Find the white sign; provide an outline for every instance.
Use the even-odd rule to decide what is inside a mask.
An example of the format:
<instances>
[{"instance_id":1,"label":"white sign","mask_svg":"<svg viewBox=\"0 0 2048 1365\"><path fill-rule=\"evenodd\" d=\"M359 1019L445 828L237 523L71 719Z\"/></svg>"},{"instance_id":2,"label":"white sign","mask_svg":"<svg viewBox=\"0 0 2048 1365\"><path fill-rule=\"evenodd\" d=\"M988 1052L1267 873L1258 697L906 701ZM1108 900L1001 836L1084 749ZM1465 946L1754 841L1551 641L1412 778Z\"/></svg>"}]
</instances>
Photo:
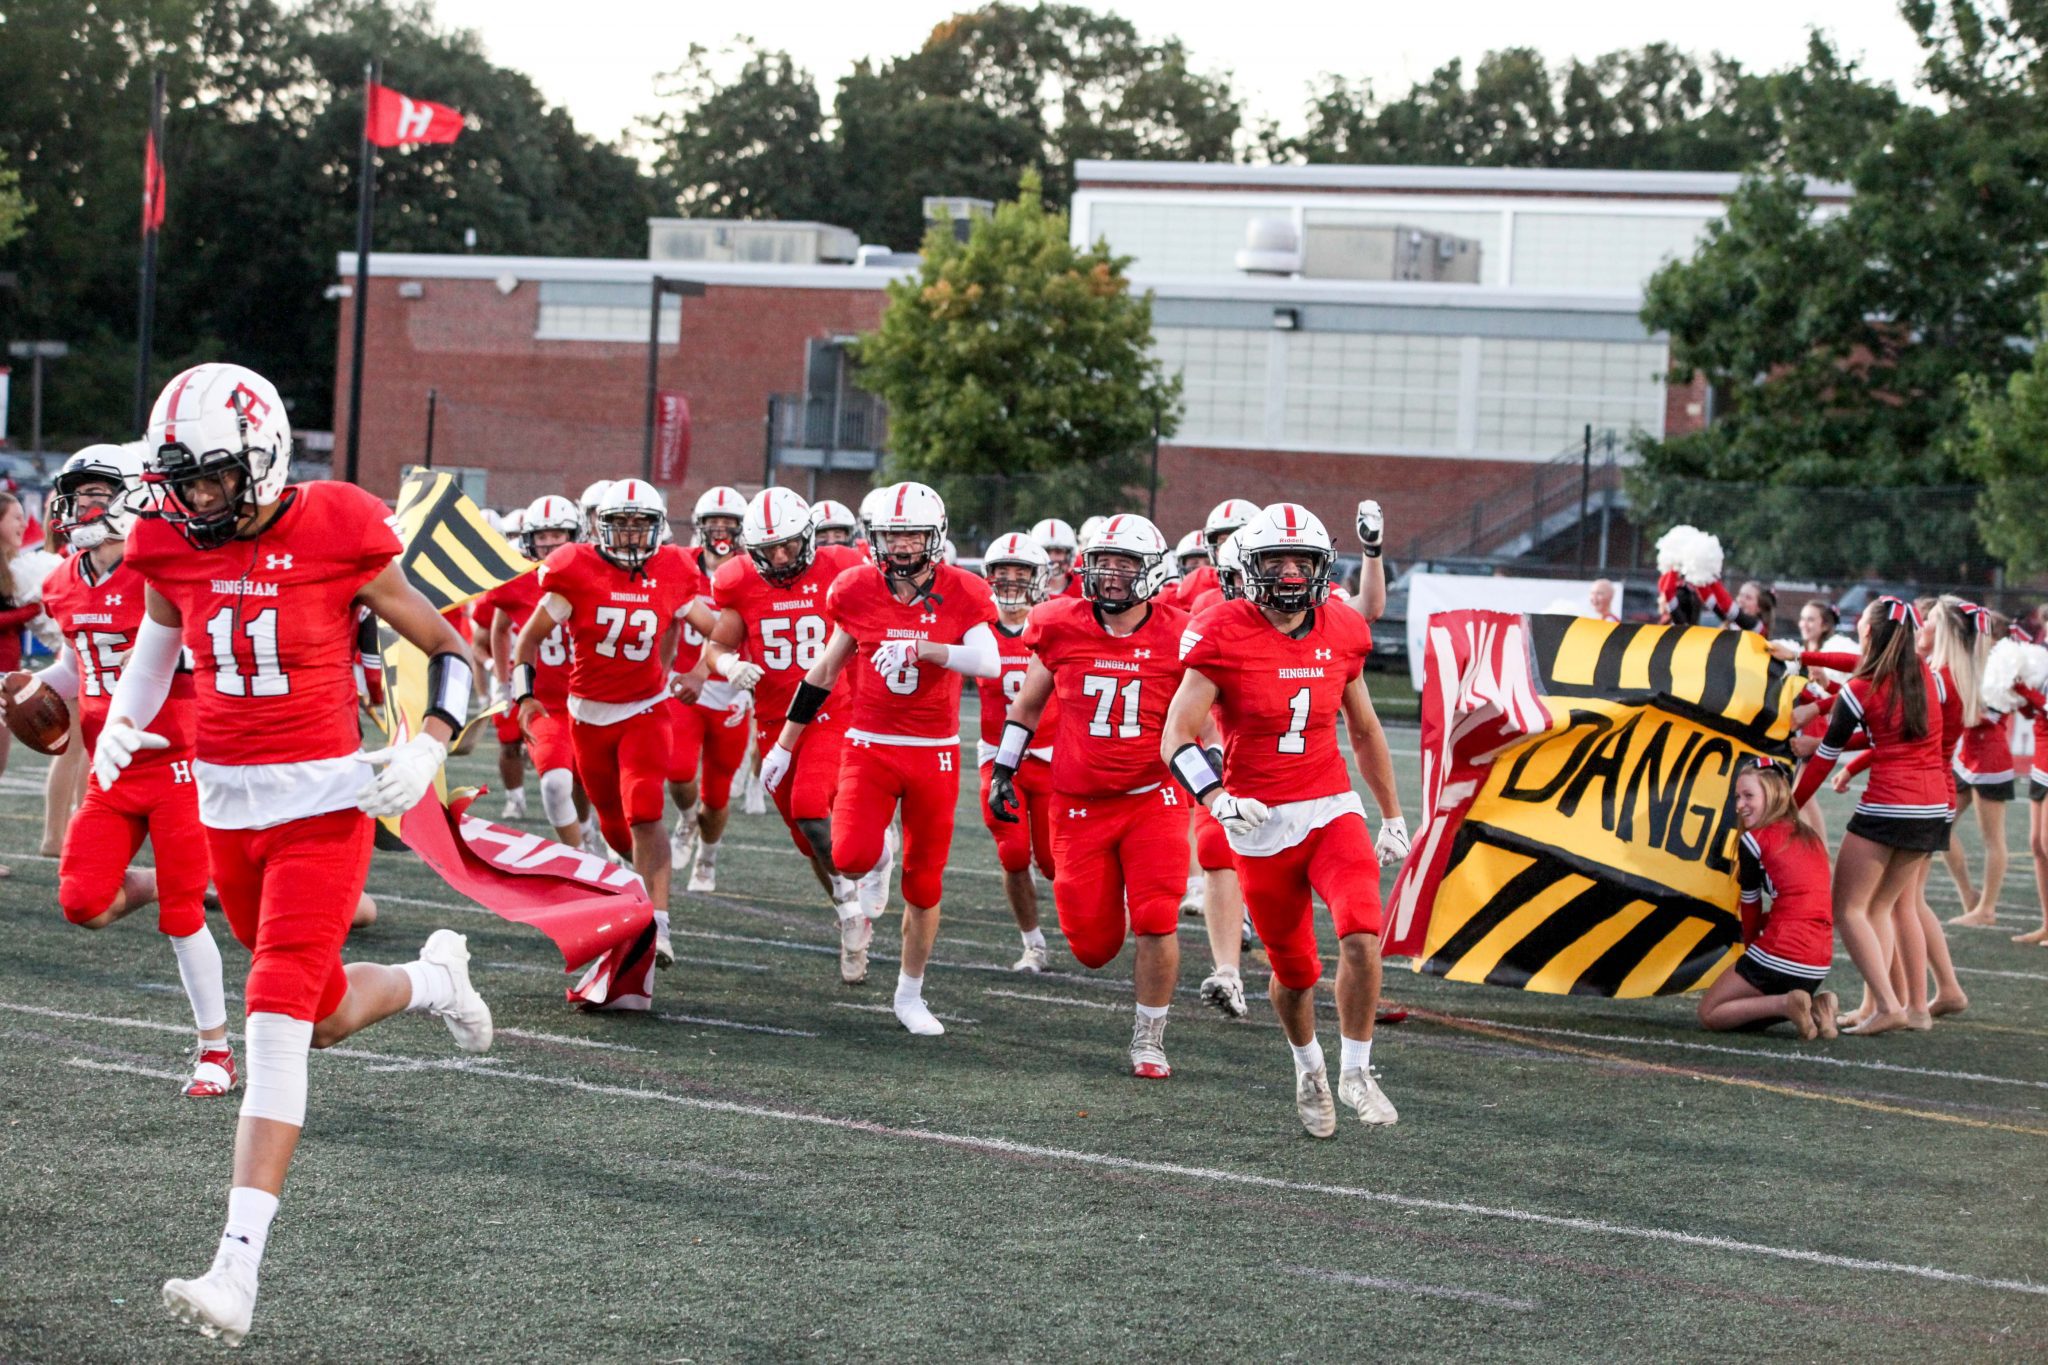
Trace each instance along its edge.
<instances>
[{"instance_id":1,"label":"white sign","mask_svg":"<svg viewBox=\"0 0 2048 1365\"><path fill-rule=\"evenodd\" d=\"M1589 597L1593 580L1417 573L1410 578L1406 626L1411 679L1418 692L1423 685L1424 652L1423 641L1429 618L1439 612L1474 609L1536 614L1593 615ZM1622 614L1622 586L1617 582L1611 609L1618 616Z\"/></svg>"},{"instance_id":2,"label":"white sign","mask_svg":"<svg viewBox=\"0 0 2048 1365\"><path fill-rule=\"evenodd\" d=\"M5 366L0 366L0 447L4 447L7 443L9 395L9 369Z\"/></svg>"}]
</instances>

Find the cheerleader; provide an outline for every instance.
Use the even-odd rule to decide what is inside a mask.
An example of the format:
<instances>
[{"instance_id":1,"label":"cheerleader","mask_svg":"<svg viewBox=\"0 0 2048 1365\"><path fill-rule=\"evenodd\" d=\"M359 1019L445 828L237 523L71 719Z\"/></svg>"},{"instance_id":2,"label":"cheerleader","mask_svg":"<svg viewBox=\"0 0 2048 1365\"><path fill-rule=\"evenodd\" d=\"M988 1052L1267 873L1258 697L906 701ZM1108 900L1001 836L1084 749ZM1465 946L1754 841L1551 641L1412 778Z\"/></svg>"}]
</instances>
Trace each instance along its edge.
<instances>
[{"instance_id":1,"label":"cheerleader","mask_svg":"<svg viewBox=\"0 0 2048 1365\"><path fill-rule=\"evenodd\" d=\"M2014 622L2010 637L2024 646L2018 660L2020 676L2012 685L2013 692L2021 699L2020 711L2032 720L2033 752L2029 775L2029 847L2043 918L2043 928L2011 936L2015 943L2048 944L2048 804L2043 804L2048 795L2048 697L2043 694L2048 682L2042 663L2048 656L2040 647L2039 608L2023 620Z\"/></svg>"},{"instance_id":2,"label":"cheerleader","mask_svg":"<svg viewBox=\"0 0 2048 1365\"><path fill-rule=\"evenodd\" d=\"M1718 618L1726 618L1732 610L1732 599L1720 578L1724 564L1724 552L1717 537L1684 524L1670 528L1656 544L1660 622L1685 626L1698 625L1703 611L1712 610Z\"/></svg>"},{"instance_id":3,"label":"cheerleader","mask_svg":"<svg viewBox=\"0 0 2048 1365\"><path fill-rule=\"evenodd\" d=\"M1776 597L1774 592L1757 580L1749 580L1741 584L1734 597L1732 612L1727 614L1723 623L1725 627L1767 635L1776 610Z\"/></svg>"},{"instance_id":4,"label":"cheerleader","mask_svg":"<svg viewBox=\"0 0 2048 1365\"><path fill-rule=\"evenodd\" d=\"M1967 861L1955 840L1944 858L1962 897L1963 912L1947 921L1952 925L1995 926L1995 909L2008 866L2006 810L2016 791L2009 715L2023 704L2011 687L2019 675L2021 643L2006 638L2011 624L2002 615L1979 608L1980 639L1988 643L1974 720L1969 715L1970 696L1965 696L1965 731L1952 766L1957 780L1958 819L1964 809L1974 808L1986 859L1981 889L1972 890Z\"/></svg>"},{"instance_id":5,"label":"cheerleader","mask_svg":"<svg viewBox=\"0 0 2048 1365\"><path fill-rule=\"evenodd\" d=\"M1872 998L1872 1010L1854 1032L1870 1036L1908 1026L1907 1012L1890 980L1890 911L1932 853L1945 846L1952 809L1942 755L1937 679L1914 650L1919 618L1911 603L1888 596L1873 603L1858 623L1863 651L1834 704L1827 733L1818 741L1804 735L1793 738L1794 751L1807 756L1796 790L1797 804L1804 806L1828 775L1856 730L1864 730L1873 753L1869 786L1850 821L1841 846L1833 888L1834 918L1853 962L1863 976Z\"/></svg>"},{"instance_id":6,"label":"cheerleader","mask_svg":"<svg viewBox=\"0 0 2048 1365\"><path fill-rule=\"evenodd\" d=\"M1837 1036L1835 995L1820 988L1832 962L1833 921L1830 872L1825 842L1799 819L1787 769L1768 758L1757 758L1739 767L1734 789L1735 809L1743 830L1739 847L1739 877L1744 954L1706 992L1697 1009L1701 1023L1708 1030L1729 1030L1780 1019L1791 1020L1803 1039Z\"/></svg>"}]
</instances>

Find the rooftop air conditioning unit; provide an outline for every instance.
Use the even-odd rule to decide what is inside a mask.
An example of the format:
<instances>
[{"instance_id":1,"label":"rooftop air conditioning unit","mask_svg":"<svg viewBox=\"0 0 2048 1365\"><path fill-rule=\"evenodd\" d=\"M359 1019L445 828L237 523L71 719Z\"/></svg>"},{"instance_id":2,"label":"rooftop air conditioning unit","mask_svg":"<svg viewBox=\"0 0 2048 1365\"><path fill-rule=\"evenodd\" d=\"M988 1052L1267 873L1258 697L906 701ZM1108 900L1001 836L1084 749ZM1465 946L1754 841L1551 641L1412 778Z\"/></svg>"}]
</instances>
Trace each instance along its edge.
<instances>
[{"instance_id":1,"label":"rooftop air conditioning unit","mask_svg":"<svg viewBox=\"0 0 2048 1365\"><path fill-rule=\"evenodd\" d=\"M650 218L649 223L649 259L654 261L735 263L788 265L851 264L860 246L856 232L824 223L738 220Z\"/></svg>"},{"instance_id":2,"label":"rooftop air conditioning unit","mask_svg":"<svg viewBox=\"0 0 2048 1365\"><path fill-rule=\"evenodd\" d=\"M1476 241L1418 228L1399 225L1326 223L1309 225L1302 274L1310 278L1381 281L1478 283L1481 248Z\"/></svg>"}]
</instances>

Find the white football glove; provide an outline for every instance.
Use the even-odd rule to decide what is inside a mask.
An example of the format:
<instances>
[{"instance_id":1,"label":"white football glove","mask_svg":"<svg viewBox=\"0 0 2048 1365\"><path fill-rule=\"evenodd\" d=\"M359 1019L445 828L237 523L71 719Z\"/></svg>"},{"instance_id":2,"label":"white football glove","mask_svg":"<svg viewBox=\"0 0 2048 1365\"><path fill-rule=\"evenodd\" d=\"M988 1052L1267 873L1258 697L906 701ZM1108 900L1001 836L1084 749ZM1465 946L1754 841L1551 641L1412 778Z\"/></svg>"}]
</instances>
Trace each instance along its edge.
<instances>
[{"instance_id":1,"label":"white football glove","mask_svg":"<svg viewBox=\"0 0 2048 1365\"><path fill-rule=\"evenodd\" d=\"M1358 503L1356 517L1356 531L1368 557L1379 557L1382 547L1384 528L1384 516L1380 506L1376 500L1366 499Z\"/></svg>"},{"instance_id":2,"label":"white football glove","mask_svg":"<svg viewBox=\"0 0 2048 1365\"><path fill-rule=\"evenodd\" d=\"M715 666L717 672L736 687L745 691L751 691L763 675L763 669L758 665L730 654L720 656Z\"/></svg>"},{"instance_id":3,"label":"white football glove","mask_svg":"<svg viewBox=\"0 0 2048 1365\"><path fill-rule=\"evenodd\" d=\"M1404 817L1383 818L1375 846L1375 850L1380 866L1396 865L1405 860L1410 848L1410 841Z\"/></svg>"},{"instance_id":4,"label":"white football glove","mask_svg":"<svg viewBox=\"0 0 2048 1365\"><path fill-rule=\"evenodd\" d=\"M1218 796L1210 808L1210 813L1233 835L1250 835L1270 820L1271 810L1265 803L1253 798L1237 798L1226 792Z\"/></svg>"},{"instance_id":5,"label":"white football glove","mask_svg":"<svg viewBox=\"0 0 2048 1365\"><path fill-rule=\"evenodd\" d=\"M127 720L108 724L101 733L92 758L92 772L103 790L111 788L130 764L138 751L168 748L169 738L137 728Z\"/></svg>"},{"instance_id":6,"label":"white football glove","mask_svg":"<svg viewBox=\"0 0 2048 1365\"><path fill-rule=\"evenodd\" d=\"M889 640L878 645L872 657L872 665L876 672L885 677L900 672L917 661L917 642L909 640Z\"/></svg>"},{"instance_id":7,"label":"white football glove","mask_svg":"<svg viewBox=\"0 0 2048 1365\"><path fill-rule=\"evenodd\" d=\"M793 757L792 753L778 742L770 745L760 760L759 775L766 790L771 793L777 790L789 771Z\"/></svg>"},{"instance_id":8,"label":"white football glove","mask_svg":"<svg viewBox=\"0 0 2048 1365\"><path fill-rule=\"evenodd\" d=\"M447 757L446 745L429 735L420 734L402 743L363 754L365 760L383 767L358 794L358 809L372 817L389 818L400 816L417 804L429 789Z\"/></svg>"}]
</instances>

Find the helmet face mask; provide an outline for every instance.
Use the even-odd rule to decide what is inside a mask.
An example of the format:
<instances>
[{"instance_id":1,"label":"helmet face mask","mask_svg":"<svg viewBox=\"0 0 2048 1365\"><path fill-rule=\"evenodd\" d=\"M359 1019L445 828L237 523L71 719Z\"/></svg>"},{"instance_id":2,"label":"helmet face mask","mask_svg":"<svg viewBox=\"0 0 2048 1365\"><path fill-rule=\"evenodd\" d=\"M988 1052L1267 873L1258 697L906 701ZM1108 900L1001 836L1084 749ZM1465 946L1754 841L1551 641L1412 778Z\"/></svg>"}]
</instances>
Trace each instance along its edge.
<instances>
[{"instance_id":1,"label":"helmet face mask","mask_svg":"<svg viewBox=\"0 0 2048 1365\"><path fill-rule=\"evenodd\" d=\"M263 508L281 501L290 472L291 432L283 401L270 381L243 366L207 362L183 371L161 391L150 416L145 483L152 511L198 549L213 549L225 544L254 523Z\"/></svg>"},{"instance_id":2,"label":"helmet face mask","mask_svg":"<svg viewBox=\"0 0 2048 1365\"><path fill-rule=\"evenodd\" d=\"M945 537L939 528L877 527L873 534L877 542L878 558L890 578L915 581L940 561Z\"/></svg>"},{"instance_id":3,"label":"helmet face mask","mask_svg":"<svg viewBox=\"0 0 2048 1365\"><path fill-rule=\"evenodd\" d=\"M636 478L616 482L593 512L596 529L593 540L601 556L630 574L638 574L661 546L669 521L659 492Z\"/></svg>"},{"instance_id":4,"label":"helmet face mask","mask_svg":"<svg viewBox=\"0 0 2048 1365\"><path fill-rule=\"evenodd\" d=\"M581 540L586 519L582 510L560 495L545 495L526 508L517 536L521 552L528 559L541 560L561 545ZM544 544L541 539L542 535L550 537Z\"/></svg>"},{"instance_id":5,"label":"helmet face mask","mask_svg":"<svg viewBox=\"0 0 2048 1365\"><path fill-rule=\"evenodd\" d=\"M696 536L698 545L707 549L717 558L724 559L735 552L740 529L740 519L735 516L721 514L696 518Z\"/></svg>"},{"instance_id":6,"label":"helmet face mask","mask_svg":"<svg viewBox=\"0 0 2048 1365\"><path fill-rule=\"evenodd\" d=\"M794 490L774 486L764 489L747 505L739 524L738 541L764 580L779 586L790 582L809 570L815 558L818 528L812 509Z\"/></svg>"},{"instance_id":7,"label":"helmet face mask","mask_svg":"<svg viewBox=\"0 0 2048 1365\"><path fill-rule=\"evenodd\" d=\"M45 514L52 532L79 550L91 550L111 540L123 540L128 536L138 511L134 502L141 470L135 448L110 445L88 446L67 459L53 479Z\"/></svg>"},{"instance_id":8,"label":"helmet face mask","mask_svg":"<svg viewBox=\"0 0 2048 1365\"><path fill-rule=\"evenodd\" d=\"M1152 588L1150 566L1136 556L1114 549L1093 549L1084 553L1082 575L1084 595L1091 601L1112 612L1118 612L1139 604L1150 597Z\"/></svg>"},{"instance_id":9,"label":"helmet face mask","mask_svg":"<svg viewBox=\"0 0 2048 1365\"><path fill-rule=\"evenodd\" d=\"M159 493L157 514L197 549L215 549L234 539L246 518L253 518L260 508L254 493L262 474L252 466L251 455L267 460L267 453L213 451L201 457L181 443L159 447L154 458L155 472L150 481Z\"/></svg>"},{"instance_id":10,"label":"helmet face mask","mask_svg":"<svg viewBox=\"0 0 2048 1365\"><path fill-rule=\"evenodd\" d=\"M1285 614L1298 614L1320 605L1327 599L1330 585L1330 555L1326 552L1305 547L1282 547L1261 551L1251 556L1244 567L1245 593L1257 604Z\"/></svg>"}]
</instances>

